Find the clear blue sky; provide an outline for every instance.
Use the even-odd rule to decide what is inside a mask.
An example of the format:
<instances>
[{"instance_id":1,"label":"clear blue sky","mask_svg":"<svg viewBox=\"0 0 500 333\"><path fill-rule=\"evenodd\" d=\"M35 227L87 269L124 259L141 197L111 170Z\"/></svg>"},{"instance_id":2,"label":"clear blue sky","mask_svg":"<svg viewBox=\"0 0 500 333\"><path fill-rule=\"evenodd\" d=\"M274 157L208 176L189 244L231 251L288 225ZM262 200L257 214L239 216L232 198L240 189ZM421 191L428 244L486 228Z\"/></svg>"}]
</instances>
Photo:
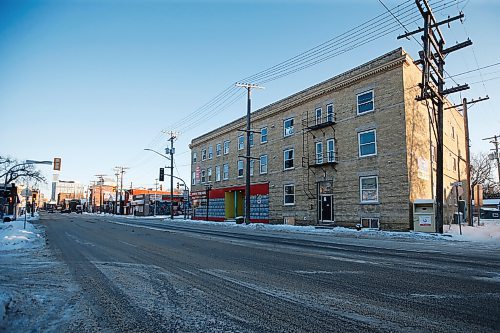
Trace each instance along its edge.
<instances>
[{"instance_id":1,"label":"clear blue sky","mask_svg":"<svg viewBox=\"0 0 500 333\"><path fill-rule=\"evenodd\" d=\"M121 165L131 167L125 176L125 183L151 187L165 161L160 157L143 149L148 147L162 151L167 144L166 135L161 135L161 130L177 130L172 125L210 100L232 83L296 55L386 11L378 0L354 1L289 0L179 1L118 0L86 1L1 1L0 5L0 154L23 159L47 159L62 157L61 179L82 181L86 185L97 174L113 175L113 167ZM452 6L438 16L454 15L465 6L466 21L444 29L449 46L470 36L475 46L448 56L447 71L452 74L499 62L500 2L472 0ZM414 40L396 40L402 28L390 35L300 72L266 84L266 90L255 92L253 102L254 110L401 46L415 58L420 47ZM473 107L470 113L472 151L486 151L491 147L480 138L500 133L500 119L496 107L500 89L500 65L481 71L485 83L476 83L462 97L475 98L489 93L491 100ZM188 142L193 138L245 114L246 102L243 97L231 107L208 120L181 133L177 142L177 174L188 181L190 174ZM459 82L481 82L478 72L460 78ZM384 0L385 4L391 7L404 1ZM49 167L42 166L50 180ZM457 0L446 0L445 3L455 4ZM457 94L453 100L461 101Z\"/></svg>"}]
</instances>

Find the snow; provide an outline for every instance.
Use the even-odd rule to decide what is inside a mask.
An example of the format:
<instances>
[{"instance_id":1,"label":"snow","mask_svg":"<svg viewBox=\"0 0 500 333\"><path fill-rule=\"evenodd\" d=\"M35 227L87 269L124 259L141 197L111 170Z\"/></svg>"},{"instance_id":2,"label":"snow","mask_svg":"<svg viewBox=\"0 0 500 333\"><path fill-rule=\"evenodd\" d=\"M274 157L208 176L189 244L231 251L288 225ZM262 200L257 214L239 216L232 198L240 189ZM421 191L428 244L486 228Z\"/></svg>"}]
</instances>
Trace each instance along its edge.
<instances>
[{"instance_id":1,"label":"snow","mask_svg":"<svg viewBox=\"0 0 500 333\"><path fill-rule=\"evenodd\" d=\"M24 228L25 219L24 215L19 216L16 221L8 222L0 222L0 251L6 251L27 248L34 248L42 246L44 238L43 237L42 232L31 223L28 221L35 221L39 219L39 215L36 212L35 217L27 216L26 228Z\"/></svg>"},{"instance_id":2,"label":"snow","mask_svg":"<svg viewBox=\"0 0 500 333\"><path fill-rule=\"evenodd\" d=\"M445 226L444 230L445 234L452 235L454 239L459 240L467 241L484 242L500 242L500 220L492 219L481 219L480 224L482 225L471 227L462 225L462 236L460 233L459 226L455 225Z\"/></svg>"}]
</instances>

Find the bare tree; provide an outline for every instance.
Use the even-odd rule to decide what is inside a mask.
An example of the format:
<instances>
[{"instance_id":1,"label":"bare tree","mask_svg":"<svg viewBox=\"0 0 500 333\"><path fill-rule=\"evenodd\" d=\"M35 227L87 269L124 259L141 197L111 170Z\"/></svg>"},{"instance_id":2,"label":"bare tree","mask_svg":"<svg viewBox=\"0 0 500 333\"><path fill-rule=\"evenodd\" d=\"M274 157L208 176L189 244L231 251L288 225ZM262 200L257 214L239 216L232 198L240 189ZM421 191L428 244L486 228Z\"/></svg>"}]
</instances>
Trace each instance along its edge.
<instances>
[{"instance_id":1,"label":"bare tree","mask_svg":"<svg viewBox=\"0 0 500 333\"><path fill-rule=\"evenodd\" d=\"M36 169L34 165L21 162L15 159L9 158L11 157L0 156L0 182L5 182L5 184L9 184L14 182L19 179L23 179L24 180L29 179L36 182L45 182L45 178L40 171L41 170Z\"/></svg>"},{"instance_id":2,"label":"bare tree","mask_svg":"<svg viewBox=\"0 0 500 333\"><path fill-rule=\"evenodd\" d=\"M491 161L486 153L482 152L478 154L473 154L471 157L471 185L473 186L478 184L487 185L493 182L492 173L492 165Z\"/></svg>"}]
</instances>

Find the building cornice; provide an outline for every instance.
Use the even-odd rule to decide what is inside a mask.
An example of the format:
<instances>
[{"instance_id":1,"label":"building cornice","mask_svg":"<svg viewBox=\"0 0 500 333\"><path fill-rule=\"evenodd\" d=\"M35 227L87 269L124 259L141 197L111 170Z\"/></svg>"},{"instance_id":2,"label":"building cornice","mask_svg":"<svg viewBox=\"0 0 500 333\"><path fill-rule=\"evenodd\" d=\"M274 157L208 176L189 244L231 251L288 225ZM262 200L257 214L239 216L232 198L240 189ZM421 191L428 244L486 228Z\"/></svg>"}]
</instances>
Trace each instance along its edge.
<instances>
[{"instance_id":1,"label":"building cornice","mask_svg":"<svg viewBox=\"0 0 500 333\"><path fill-rule=\"evenodd\" d=\"M321 96L347 87L367 78L393 69L405 65L413 65L411 58L400 48L399 48L365 64L338 75L292 95L252 112L252 121L257 121L261 119L266 118L306 103L313 99ZM222 126L192 140L190 147L194 145L199 145L240 128L244 125L246 117L242 117ZM385 57L394 56L398 53L401 55L397 57L370 69L374 63L383 59Z\"/></svg>"}]
</instances>

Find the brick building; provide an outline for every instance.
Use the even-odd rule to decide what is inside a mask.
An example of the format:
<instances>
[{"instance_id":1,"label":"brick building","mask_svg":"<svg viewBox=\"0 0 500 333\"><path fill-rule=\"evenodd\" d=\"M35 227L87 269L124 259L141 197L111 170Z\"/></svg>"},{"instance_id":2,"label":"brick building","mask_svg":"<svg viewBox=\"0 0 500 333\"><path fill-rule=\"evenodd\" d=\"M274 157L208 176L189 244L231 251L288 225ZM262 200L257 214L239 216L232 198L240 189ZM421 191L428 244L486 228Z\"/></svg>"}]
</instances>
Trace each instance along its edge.
<instances>
[{"instance_id":1,"label":"brick building","mask_svg":"<svg viewBox=\"0 0 500 333\"><path fill-rule=\"evenodd\" d=\"M305 225L333 224L347 226L361 224L366 227L401 230L411 229L412 203L417 199L433 199L435 175L435 135L429 120L435 118L424 102L416 102L422 73L407 53L399 48L369 62L265 107L252 113L252 130L261 132L252 136L252 156L258 158L251 163L251 221ZM237 155L245 155L245 133L237 130L245 129L245 118L243 117L192 140L190 147L192 151L192 187L196 216L203 217L206 213L206 195L209 195L209 220L229 220L244 214L245 160ZM462 115L453 108L445 112L444 152L445 218L449 222L454 212L456 200L455 191L450 184L458 180L465 180L465 165L460 156L465 154L464 128ZM211 185L210 191L206 191L207 184Z\"/></svg>"}]
</instances>

